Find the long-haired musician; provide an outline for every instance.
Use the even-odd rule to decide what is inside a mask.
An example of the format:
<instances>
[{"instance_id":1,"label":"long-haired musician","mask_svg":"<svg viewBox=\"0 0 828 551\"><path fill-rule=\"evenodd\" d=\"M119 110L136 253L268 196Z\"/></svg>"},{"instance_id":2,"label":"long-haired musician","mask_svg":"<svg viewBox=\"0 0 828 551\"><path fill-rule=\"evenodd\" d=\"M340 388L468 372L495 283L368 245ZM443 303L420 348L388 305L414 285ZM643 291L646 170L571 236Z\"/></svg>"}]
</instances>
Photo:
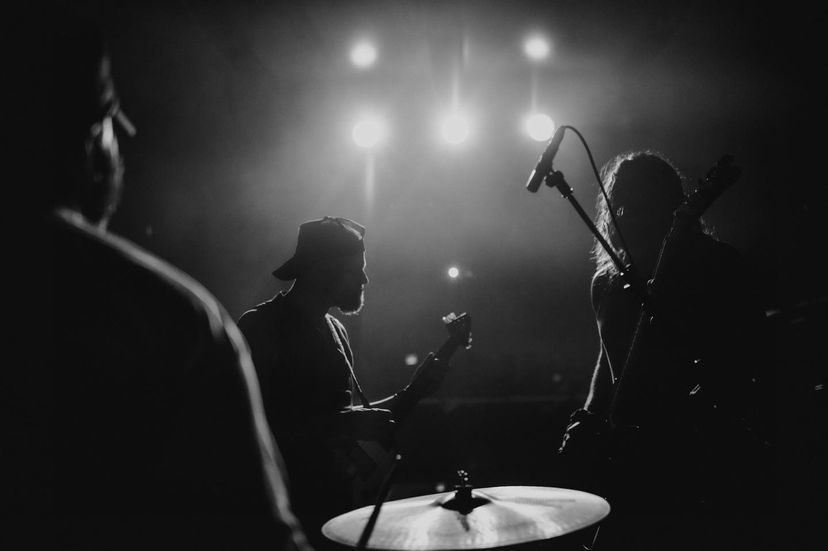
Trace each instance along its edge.
<instances>
[{"instance_id":1,"label":"long-haired musician","mask_svg":"<svg viewBox=\"0 0 828 551\"><path fill-rule=\"evenodd\" d=\"M697 217L675 226L686 198L681 174L665 156L648 150L619 154L603 167L602 178L608 198L598 195L596 225L631 274L628 278L597 241L593 250L596 267L591 286L591 298L601 345L585 406L574 413L560 449L574 484L607 496L614 510L603 528L598 549L702 548L741 548L748 544L758 497L756 475L768 477L766 433L759 429L757 411L770 406L761 402L759 376L762 372L763 314L752 288L752 270L733 247L714 238Z\"/></svg>"}]
</instances>

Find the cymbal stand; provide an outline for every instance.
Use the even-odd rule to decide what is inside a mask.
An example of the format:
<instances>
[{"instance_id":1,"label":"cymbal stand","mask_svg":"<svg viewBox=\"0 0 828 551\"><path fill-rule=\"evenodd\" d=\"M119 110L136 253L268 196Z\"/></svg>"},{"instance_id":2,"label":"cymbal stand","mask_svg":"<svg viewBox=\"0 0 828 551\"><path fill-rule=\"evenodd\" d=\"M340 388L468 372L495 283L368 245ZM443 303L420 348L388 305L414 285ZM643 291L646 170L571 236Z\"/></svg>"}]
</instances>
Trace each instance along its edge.
<instances>
[{"instance_id":1,"label":"cymbal stand","mask_svg":"<svg viewBox=\"0 0 828 551\"><path fill-rule=\"evenodd\" d=\"M402 458L400 454L396 454L381 486L372 512L362 532L356 548L359 551L365 551L368 541L374 529L382 506L389 494L398 465Z\"/></svg>"}]
</instances>

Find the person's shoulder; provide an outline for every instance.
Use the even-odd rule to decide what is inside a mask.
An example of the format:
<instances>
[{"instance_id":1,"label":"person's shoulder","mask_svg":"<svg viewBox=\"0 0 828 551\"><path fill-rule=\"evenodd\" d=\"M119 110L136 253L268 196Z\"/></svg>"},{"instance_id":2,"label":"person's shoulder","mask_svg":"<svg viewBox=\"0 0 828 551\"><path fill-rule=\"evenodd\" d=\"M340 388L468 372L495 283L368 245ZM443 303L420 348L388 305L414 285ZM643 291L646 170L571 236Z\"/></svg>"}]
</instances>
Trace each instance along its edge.
<instances>
[{"instance_id":1,"label":"person's shoulder","mask_svg":"<svg viewBox=\"0 0 828 551\"><path fill-rule=\"evenodd\" d=\"M593 290L605 288L608 286L612 278L608 271L604 270L599 270L594 273L591 280L591 289Z\"/></svg>"},{"instance_id":2,"label":"person's shoulder","mask_svg":"<svg viewBox=\"0 0 828 551\"><path fill-rule=\"evenodd\" d=\"M590 297L593 308L596 312L598 309L598 305L609 290L613 279L612 274L610 274L608 270L599 270L593 274L590 287Z\"/></svg>"},{"instance_id":3,"label":"person's shoulder","mask_svg":"<svg viewBox=\"0 0 828 551\"><path fill-rule=\"evenodd\" d=\"M112 236L115 245L138 269L143 271L149 280L156 280L160 286L170 289L171 293L179 296L195 309L201 311L210 318L211 322L222 323L225 316L223 308L211 293L192 277L172 265L132 243L120 237Z\"/></svg>"},{"instance_id":4,"label":"person's shoulder","mask_svg":"<svg viewBox=\"0 0 828 551\"><path fill-rule=\"evenodd\" d=\"M273 297L250 308L242 313L239 319L239 324L253 324L261 322L265 319L285 315L287 310L283 294L279 293Z\"/></svg>"},{"instance_id":5,"label":"person's shoulder","mask_svg":"<svg viewBox=\"0 0 828 551\"><path fill-rule=\"evenodd\" d=\"M266 335L268 340L279 338L283 340L292 338L296 333L301 325L297 323L298 312L288 304L285 293L278 293L273 297L247 310L240 316L237 322L238 327L248 339Z\"/></svg>"},{"instance_id":6,"label":"person's shoulder","mask_svg":"<svg viewBox=\"0 0 828 551\"><path fill-rule=\"evenodd\" d=\"M271 309L268 306L267 302L258 304L242 313L242 314L238 319L237 324L242 333L249 333L262 326L265 322Z\"/></svg>"},{"instance_id":7,"label":"person's shoulder","mask_svg":"<svg viewBox=\"0 0 828 551\"><path fill-rule=\"evenodd\" d=\"M86 265L77 269L99 272L99 277L108 278L122 286L124 290L146 301L147 309L156 303L162 305L165 312L200 318L207 323L214 334L222 333L228 317L223 308L210 292L189 275L129 240L110 232L101 231L80 221L61 216L55 221L53 234L58 240L57 247L69 245L70 249L80 253L87 261ZM63 267L72 270L71 266Z\"/></svg>"}]
</instances>

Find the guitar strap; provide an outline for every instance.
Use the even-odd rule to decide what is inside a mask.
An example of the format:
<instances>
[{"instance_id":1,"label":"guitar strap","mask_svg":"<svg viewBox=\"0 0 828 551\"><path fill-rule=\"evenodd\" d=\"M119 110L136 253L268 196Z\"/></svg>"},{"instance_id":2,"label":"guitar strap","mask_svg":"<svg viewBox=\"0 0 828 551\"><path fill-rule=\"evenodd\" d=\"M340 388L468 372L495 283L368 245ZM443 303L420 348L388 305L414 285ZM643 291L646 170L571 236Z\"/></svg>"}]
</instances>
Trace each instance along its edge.
<instances>
[{"instance_id":1,"label":"guitar strap","mask_svg":"<svg viewBox=\"0 0 828 551\"><path fill-rule=\"evenodd\" d=\"M330 317L326 316L326 320L333 336L337 344L340 353L348 366L352 382L361 402L363 407L370 408L370 403L365 396L357 379L353 367L353 354L346 338L340 334L340 330Z\"/></svg>"}]
</instances>

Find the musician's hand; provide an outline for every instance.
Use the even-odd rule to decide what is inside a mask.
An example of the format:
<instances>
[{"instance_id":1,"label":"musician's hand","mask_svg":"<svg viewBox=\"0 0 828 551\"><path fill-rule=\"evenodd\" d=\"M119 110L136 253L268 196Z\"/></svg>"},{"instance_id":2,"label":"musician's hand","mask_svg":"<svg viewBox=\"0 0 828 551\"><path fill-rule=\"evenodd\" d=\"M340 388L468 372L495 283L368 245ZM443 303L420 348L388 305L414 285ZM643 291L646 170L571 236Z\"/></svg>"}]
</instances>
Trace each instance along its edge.
<instances>
[{"instance_id":1,"label":"musician's hand","mask_svg":"<svg viewBox=\"0 0 828 551\"><path fill-rule=\"evenodd\" d=\"M602 453L602 446L606 444L607 421L602 417L585 409L578 409L572 413L558 452L578 461L582 461L591 456Z\"/></svg>"},{"instance_id":2,"label":"musician's hand","mask_svg":"<svg viewBox=\"0 0 828 551\"><path fill-rule=\"evenodd\" d=\"M599 473L605 466L602 462L606 460L608 452L606 436L607 422L603 417L584 409L579 409L572 413L561 445L558 451L558 474L564 487L577 487L597 492L601 489L597 486Z\"/></svg>"},{"instance_id":3,"label":"musician's hand","mask_svg":"<svg viewBox=\"0 0 828 551\"><path fill-rule=\"evenodd\" d=\"M395 423L389 409L356 407L339 412L338 417L339 431L350 438L358 440L375 440L384 441L391 437Z\"/></svg>"},{"instance_id":4,"label":"musician's hand","mask_svg":"<svg viewBox=\"0 0 828 551\"><path fill-rule=\"evenodd\" d=\"M448 371L450 366L448 362L436 357L433 353L429 353L425 359L418 367L405 391L417 400L421 399L436 392L444 379Z\"/></svg>"}]
</instances>

